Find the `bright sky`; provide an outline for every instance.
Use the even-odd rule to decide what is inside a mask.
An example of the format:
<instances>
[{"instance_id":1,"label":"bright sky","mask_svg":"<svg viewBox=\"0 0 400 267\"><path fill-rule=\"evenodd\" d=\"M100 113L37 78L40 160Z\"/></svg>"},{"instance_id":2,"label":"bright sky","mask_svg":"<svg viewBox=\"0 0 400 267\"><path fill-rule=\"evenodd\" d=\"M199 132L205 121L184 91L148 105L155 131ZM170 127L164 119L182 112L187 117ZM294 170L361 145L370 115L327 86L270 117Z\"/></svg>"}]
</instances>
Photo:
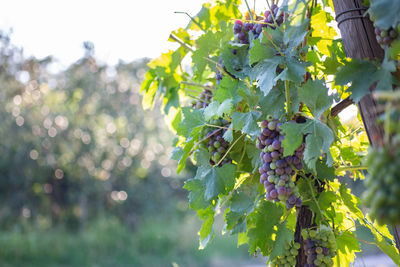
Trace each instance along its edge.
<instances>
[{"instance_id":1,"label":"bright sky","mask_svg":"<svg viewBox=\"0 0 400 267\"><path fill-rule=\"evenodd\" d=\"M187 16L180 14L174 14L174 11L184 11L194 15L199 11L204 0L74 0L9 0L2 4L0 11L0 29L6 31L12 27L13 31L11 37L13 44L23 48L26 56L33 55L40 58L53 54L64 65L74 62L83 55L82 43L87 40L94 43L96 56L101 60L112 64L117 63L119 58L128 61L143 57L155 57L168 50L171 45L167 40L170 32L179 27L185 27L190 20Z\"/></svg>"}]
</instances>

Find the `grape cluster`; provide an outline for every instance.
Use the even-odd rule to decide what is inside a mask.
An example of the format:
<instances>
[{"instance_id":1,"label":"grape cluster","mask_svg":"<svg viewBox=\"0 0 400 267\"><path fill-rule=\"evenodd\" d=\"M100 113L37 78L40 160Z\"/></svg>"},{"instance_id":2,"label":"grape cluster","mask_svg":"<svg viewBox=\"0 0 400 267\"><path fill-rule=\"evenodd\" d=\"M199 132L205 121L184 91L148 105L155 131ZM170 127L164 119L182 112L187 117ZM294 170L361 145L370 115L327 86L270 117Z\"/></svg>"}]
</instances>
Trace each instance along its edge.
<instances>
[{"instance_id":1,"label":"grape cluster","mask_svg":"<svg viewBox=\"0 0 400 267\"><path fill-rule=\"evenodd\" d=\"M391 45L392 42L398 38L398 29L391 28L387 30L380 29L379 27L375 27L375 32L376 38L381 47L384 48Z\"/></svg>"},{"instance_id":2,"label":"grape cluster","mask_svg":"<svg viewBox=\"0 0 400 267\"><path fill-rule=\"evenodd\" d=\"M323 229L321 228L317 230L303 229L302 232L302 236L304 240L304 248L305 254L307 258L307 264L303 265L306 267L324 267L333 266L334 263L332 258L336 256L336 244L335 237L333 233L330 229Z\"/></svg>"},{"instance_id":3,"label":"grape cluster","mask_svg":"<svg viewBox=\"0 0 400 267\"><path fill-rule=\"evenodd\" d=\"M207 127L203 129L203 135L207 137L208 143L202 142L201 146L206 149L210 152L210 165L216 165L220 161L227 151L229 147L229 143L222 137L227 130L228 129L222 128ZM218 126L223 127L229 128L229 122L221 118L220 119L212 120L211 119L210 124ZM224 159L218 166L220 167L228 163L232 163L232 159L228 155Z\"/></svg>"},{"instance_id":4,"label":"grape cluster","mask_svg":"<svg viewBox=\"0 0 400 267\"><path fill-rule=\"evenodd\" d=\"M199 99L192 102L192 107L198 109L204 108L208 106L211 101L213 96L212 91L208 89L204 89L202 93L199 95Z\"/></svg>"},{"instance_id":5,"label":"grape cluster","mask_svg":"<svg viewBox=\"0 0 400 267\"><path fill-rule=\"evenodd\" d=\"M391 224L396 225L400 223L400 167L400 149L396 146L392 144L390 148L387 146L371 149L366 158L366 163L369 172L366 181L367 190L364 193L362 197L365 203L370 209L370 216L376 219L379 224Z\"/></svg>"},{"instance_id":6,"label":"grape cluster","mask_svg":"<svg viewBox=\"0 0 400 267\"><path fill-rule=\"evenodd\" d=\"M271 266L274 267L278 267L295 266L296 264L296 256L298 255L298 251L300 248L300 244L296 242L293 243L285 245L285 250L283 255L278 257L271 262Z\"/></svg>"},{"instance_id":7,"label":"grape cluster","mask_svg":"<svg viewBox=\"0 0 400 267\"><path fill-rule=\"evenodd\" d=\"M283 23L284 19L284 14L282 11L279 15L279 7L275 4L271 5L272 14L269 10L264 13L265 18L260 17L260 20L263 20L264 23L244 23L240 20L236 20L233 27L233 31L235 35L235 39L238 43L245 44L249 44L249 33L252 32L255 40L257 39L261 33L263 28L270 27L274 29L275 27L268 24L273 24L276 22L279 26ZM231 51L235 54L235 50ZM274 20L275 17L275 21Z\"/></svg>"},{"instance_id":8,"label":"grape cluster","mask_svg":"<svg viewBox=\"0 0 400 267\"><path fill-rule=\"evenodd\" d=\"M267 119L261 122L262 130L261 134L258 138L259 141L257 145L258 148L263 150L260 154L262 165L259 169L260 177L260 183L264 185L267 191L266 196L267 200L282 201L286 203L287 210L295 206L300 207L302 203L298 190L291 178L295 173L295 169L299 170L303 169L302 159L305 146L303 142L296 150L294 154L295 155L283 157L283 151L282 142L284 137L281 133L280 127L282 123L268 115Z\"/></svg>"}]
</instances>

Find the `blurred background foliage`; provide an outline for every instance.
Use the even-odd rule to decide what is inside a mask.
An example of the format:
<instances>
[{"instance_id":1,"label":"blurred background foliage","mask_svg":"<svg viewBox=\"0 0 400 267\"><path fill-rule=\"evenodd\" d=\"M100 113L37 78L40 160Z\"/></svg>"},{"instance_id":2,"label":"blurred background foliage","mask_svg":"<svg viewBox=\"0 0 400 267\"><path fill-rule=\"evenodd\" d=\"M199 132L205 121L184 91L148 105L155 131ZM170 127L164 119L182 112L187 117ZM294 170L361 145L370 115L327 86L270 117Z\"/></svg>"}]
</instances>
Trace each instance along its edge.
<instances>
[{"instance_id":1,"label":"blurred background foliage","mask_svg":"<svg viewBox=\"0 0 400 267\"><path fill-rule=\"evenodd\" d=\"M0 247L0 266L224 266L229 262L241 260L250 262L245 248L237 249L233 238L218 238L206 251L199 251L196 233L200 223L188 209L186 192L182 189L183 177L191 177L194 170L189 166L179 177L175 173L175 162L170 162L172 135L166 127L158 108L148 111L142 110L139 89L146 70L147 59L110 66L97 62L93 44L85 42L82 58L65 69L55 71L56 61L51 57L40 59L24 57L23 50L14 46L6 34L0 33Z\"/></svg>"}]
</instances>

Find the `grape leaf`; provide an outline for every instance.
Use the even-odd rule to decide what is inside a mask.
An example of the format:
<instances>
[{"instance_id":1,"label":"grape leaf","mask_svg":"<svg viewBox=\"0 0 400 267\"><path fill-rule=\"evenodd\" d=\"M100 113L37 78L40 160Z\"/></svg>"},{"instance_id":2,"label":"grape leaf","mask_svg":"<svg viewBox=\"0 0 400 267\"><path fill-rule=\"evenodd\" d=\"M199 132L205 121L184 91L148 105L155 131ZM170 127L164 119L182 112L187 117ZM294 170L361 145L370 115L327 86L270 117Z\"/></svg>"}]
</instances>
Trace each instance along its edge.
<instances>
[{"instance_id":1,"label":"grape leaf","mask_svg":"<svg viewBox=\"0 0 400 267\"><path fill-rule=\"evenodd\" d=\"M333 97L332 95L328 95L328 88L326 88L321 80L313 80L309 79L307 83L302 86L298 90L299 100L306 104L315 118L318 118L332 105Z\"/></svg>"},{"instance_id":2,"label":"grape leaf","mask_svg":"<svg viewBox=\"0 0 400 267\"><path fill-rule=\"evenodd\" d=\"M309 132L309 124L307 123L302 123L287 122L282 125L281 126L282 132L285 136L282 142L282 145L284 149L284 155L285 157L291 155L293 155L294 151L300 146L303 141L303 135Z\"/></svg>"},{"instance_id":3,"label":"grape leaf","mask_svg":"<svg viewBox=\"0 0 400 267\"><path fill-rule=\"evenodd\" d=\"M221 117L224 115L222 114L230 115L230 112L231 114L233 108L233 104L231 99L226 99L226 100L221 103L221 104L216 101L214 101L207 106L204 110L204 117L206 121L208 121L212 118L217 117Z\"/></svg>"},{"instance_id":4,"label":"grape leaf","mask_svg":"<svg viewBox=\"0 0 400 267\"><path fill-rule=\"evenodd\" d=\"M219 48L219 41L222 37L222 32L216 32L208 31L198 38L196 42L198 48L192 54L192 59L194 64L193 68L193 72L196 77L201 77L205 69L209 62L206 58L216 50Z\"/></svg>"},{"instance_id":5,"label":"grape leaf","mask_svg":"<svg viewBox=\"0 0 400 267\"><path fill-rule=\"evenodd\" d=\"M259 105L263 114L269 114L276 118L278 118L282 116L285 112L285 94L284 90L283 85L282 83L278 83L266 96L262 93L259 101Z\"/></svg>"},{"instance_id":6,"label":"grape leaf","mask_svg":"<svg viewBox=\"0 0 400 267\"><path fill-rule=\"evenodd\" d=\"M284 44L288 46L288 50L290 51L295 48L302 43L307 34L308 33L307 28L309 24L309 18L302 23L303 24L297 25L291 25L287 23L285 32L284 33L283 40Z\"/></svg>"},{"instance_id":7,"label":"grape leaf","mask_svg":"<svg viewBox=\"0 0 400 267\"><path fill-rule=\"evenodd\" d=\"M276 83L275 79L277 75L276 69L278 65L284 63L283 58L279 57L275 57L271 59L265 59L261 61L255 66L250 74L250 78L254 81L255 79L258 83L258 86L262 92L266 95L267 95Z\"/></svg>"},{"instance_id":8,"label":"grape leaf","mask_svg":"<svg viewBox=\"0 0 400 267\"><path fill-rule=\"evenodd\" d=\"M381 66L377 67L371 61L356 59L352 59L351 61L347 62L344 66L340 68L336 76L335 84L341 85L345 85L351 82L351 86L347 89L352 93L350 97L354 102L358 102L363 96L369 93L370 88L374 82L378 81L377 85L375 90L390 91L392 90L392 84L396 84L396 79L392 76L391 72L394 72L396 69L393 61L389 61L385 59Z\"/></svg>"},{"instance_id":9,"label":"grape leaf","mask_svg":"<svg viewBox=\"0 0 400 267\"><path fill-rule=\"evenodd\" d=\"M246 148L246 152L248 156L251 160L251 163L253 167L253 171L259 168L260 164L261 166L260 150L253 145L247 145Z\"/></svg>"},{"instance_id":10,"label":"grape leaf","mask_svg":"<svg viewBox=\"0 0 400 267\"><path fill-rule=\"evenodd\" d=\"M257 126L257 122L258 118L262 115L258 112L256 111L251 111L247 113L244 113L236 112L232 114L232 128L235 130L240 130L244 133L248 134L252 139L255 139L259 133L260 129L258 125Z\"/></svg>"},{"instance_id":11,"label":"grape leaf","mask_svg":"<svg viewBox=\"0 0 400 267\"><path fill-rule=\"evenodd\" d=\"M195 179L203 180L202 181L205 188L204 193L204 199L207 201L216 198L220 194L225 194L233 189L235 181L235 172L236 170L235 165L229 164L225 164L224 166L220 167L209 168L208 166L203 166L199 167Z\"/></svg>"},{"instance_id":12,"label":"grape leaf","mask_svg":"<svg viewBox=\"0 0 400 267\"><path fill-rule=\"evenodd\" d=\"M226 100L229 99L231 100L233 104L236 104L242 100L242 97L238 94L239 89L244 88L246 88L246 85L241 81L225 76L220 82L219 86L218 84L218 88L214 93L213 100L221 103Z\"/></svg>"},{"instance_id":13,"label":"grape leaf","mask_svg":"<svg viewBox=\"0 0 400 267\"><path fill-rule=\"evenodd\" d=\"M274 245L274 241L272 237L275 232L274 227L279 224L280 219L283 214L283 209L275 204L266 200L262 200L256 210L252 214L254 222L254 227L248 228L247 237L248 235L249 252L252 253L256 252L258 247L263 255L268 255Z\"/></svg>"},{"instance_id":14,"label":"grape leaf","mask_svg":"<svg viewBox=\"0 0 400 267\"><path fill-rule=\"evenodd\" d=\"M179 173L185 168L186 164L186 162L194 145L194 141L193 138L188 138L184 144L183 148L179 146L175 147L173 150L173 152L171 158L177 160L178 162L177 173Z\"/></svg>"},{"instance_id":15,"label":"grape leaf","mask_svg":"<svg viewBox=\"0 0 400 267\"><path fill-rule=\"evenodd\" d=\"M177 134L183 136L189 136L194 130L196 133L195 129L205 124L203 113L202 111L197 109L193 109L189 107L184 107L183 106L182 111L184 117L183 121L179 124L177 131Z\"/></svg>"},{"instance_id":16,"label":"grape leaf","mask_svg":"<svg viewBox=\"0 0 400 267\"><path fill-rule=\"evenodd\" d=\"M360 219L363 219L364 217L363 213L362 212L358 207L360 201L357 197L352 194L345 184L341 184L339 190L342 200L346 207Z\"/></svg>"},{"instance_id":17,"label":"grape leaf","mask_svg":"<svg viewBox=\"0 0 400 267\"><path fill-rule=\"evenodd\" d=\"M280 256L284 254L286 245L291 243L294 238L294 234L293 230L289 229L286 224L286 222L283 223L278 225L278 229L276 233L274 246L269 256L269 261L273 260L274 259L278 256Z\"/></svg>"},{"instance_id":18,"label":"grape leaf","mask_svg":"<svg viewBox=\"0 0 400 267\"><path fill-rule=\"evenodd\" d=\"M249 62L251 65L260 61L266 59L273 57L274 53L274 51L271 47L267 45L268 40L265 39L267 38L258 38L253 41L253 45L249 51Z\"/></svg>"},{"instance_id":19,"label":"grape leaf","mask_svg":"<svg viewBox=\"0 0 400 267\"><path fill-rule=\"evenodd\" d=\"M215 214L214 210L210 207L206 208L208 209L203 210L199 210L198 213L200 219L204 221L199 232L200 240L199 250L200 249L204 249L207 245L213 238L214 236L213 226L214 222L214 216Z\"/></svg>"},{"instance_id":20,"label":"grape leaf","mask_svg":"<svg viewBox=\"0 0 400 267\"><path fill-rule=\"evenodd\" d=\"M247 77L249 72L251 69L249 64L248 49L247 51L248 46L242 46L238 47L238 46L233 47L232 44L227 43L223 48L221 52L220 58L222 59L224 65L228 72L238 78L243 79ZM235 55L232 51L234 47L236 51Z\"/></svg>"},{"instance_id":21,"label":"grape leaf","mask_svg":"<svg viewBox=\"0 0 400 267\"><path fill-rule=\"evenodd\" d=\"M310 63L301 61L294 57L290 57L288 56L284 58L282 65L284 66L284 70L274 79L275 81L279 80L279 79L283 81L287 80L292 82L299 83L303 81L303 77L306 72L306 67L311 64Z\"/></svg>"},{"instance_id":22,"label":"grape leaf","mask_svg":"<svg viewBox=\"0 0 400 267\"><path fill-rule=\"evenodd\" d=\"M400 20L400 0L370 0L370 7L369 12L374 19L376 24L379 28L387 30L391 27L395 28Z\"/></svg>"},{"instance_id":23,"label":"grape leaf","mask_svg":"<svg viewBox=\"0 0 400 267\"><path fill-rule=\"evenodd\" d=\"M353 233L349 232L345 232L340 235L336 237L336 242L338 250L337 249L338 256L333 259L340 262L336 262L338 266L350 266L350 263L354 261L355 257L355 252L358 252L362 250L360 250L360 246L358 242Z\"/></svg>"},{"instance_id":24,"label":"grape leaf","mask_svg":"<svg viewBox=\"0 0 400 267\"><path fill-rule=\"evenodd\" d=\"M193 178L186 181L183 188L189 191L189 197L188 195L189 200L189 204L192 209L197 210L206 209L211 203L211 201L209 201L205 200L204 195L205 188L201 180Z\"/></svg>"}]
</instances>

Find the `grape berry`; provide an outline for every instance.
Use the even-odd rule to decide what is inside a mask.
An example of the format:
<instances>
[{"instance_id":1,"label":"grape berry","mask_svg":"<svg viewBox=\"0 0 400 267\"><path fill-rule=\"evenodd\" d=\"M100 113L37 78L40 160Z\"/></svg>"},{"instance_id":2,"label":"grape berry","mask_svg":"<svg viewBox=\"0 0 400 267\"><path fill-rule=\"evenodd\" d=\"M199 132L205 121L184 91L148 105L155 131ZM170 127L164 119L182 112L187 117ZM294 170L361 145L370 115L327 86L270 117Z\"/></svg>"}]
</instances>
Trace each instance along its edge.
<instances>
[{"instance_id":1,"label":"grape berry","mask_svg":"<svg viewBox=\"0 0 400 267\"><path fill-rule=\"evenodd\" d=\"M202 93L200 95L198 100L194 100L192 103L192 107L198 109L204 108L207 107L212 100L213 95L211 90L207 89L204 89Z\"/></svg>"}]
</instances>

